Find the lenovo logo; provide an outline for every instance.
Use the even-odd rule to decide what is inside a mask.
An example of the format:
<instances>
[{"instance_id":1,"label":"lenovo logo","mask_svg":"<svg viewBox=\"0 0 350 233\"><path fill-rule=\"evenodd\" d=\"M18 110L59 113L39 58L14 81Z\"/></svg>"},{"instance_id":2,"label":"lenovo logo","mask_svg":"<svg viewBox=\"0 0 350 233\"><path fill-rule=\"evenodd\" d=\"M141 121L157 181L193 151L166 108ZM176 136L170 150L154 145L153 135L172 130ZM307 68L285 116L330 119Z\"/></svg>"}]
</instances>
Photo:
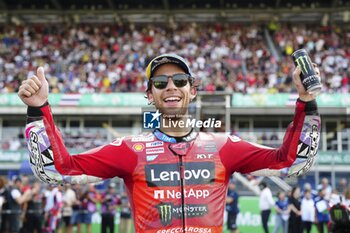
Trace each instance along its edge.
<instances>
[{"instance_id":1,"label":"lenovo logo","mask_svg":"<svg viewBox=\"0 0 350 233\"><path fill-rule=\"evenodd\" d=\"M172 186L179 186L181 177L180 169L178 164L152 164L145 166L146 177L147 183L149 187ZM185 185L208 184L214 182L215 176L215 166L213 162L192 162L188 163L184 163L183 178L185 182Z\"/></svg>"}]
</instances>

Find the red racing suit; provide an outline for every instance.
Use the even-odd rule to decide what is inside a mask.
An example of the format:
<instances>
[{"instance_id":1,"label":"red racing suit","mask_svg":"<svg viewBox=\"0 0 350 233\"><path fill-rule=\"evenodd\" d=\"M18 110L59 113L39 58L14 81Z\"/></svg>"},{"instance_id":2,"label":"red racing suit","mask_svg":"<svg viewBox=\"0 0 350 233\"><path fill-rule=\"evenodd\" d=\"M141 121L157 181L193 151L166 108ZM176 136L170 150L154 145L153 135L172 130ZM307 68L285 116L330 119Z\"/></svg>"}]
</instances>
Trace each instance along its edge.
<instances>
[{"instance_id":1,"label":"red racing suit","mask_svg":"<svg viewBox=\"0 0 350 233\"><path fill-rule=\"evenodd\" d=\"M70 155L66 149L60 133L56 127L48 104L38 108L28 107L28 121L26 129L26 136L30 153L30 162L35 175L46 182L52 182L51 178L44 172L54 166L61 175L78 176L85 175L105 179L118 176L124 180L132 208L136 232L154 233L177 232L204 232L221 233L223 224L223 216L228 183L231 175L235 172L246 173L263 169L279 169L291 166L298 156L314 157L317 151L320 122L315 101L305 103L298 100L293 121L288 128L281 147L277 149L265 147L244 141L237 137L224 134L206 133L197 133L193 131L184 137L176 138L167 135L158 130L144 134L119 138L107 145L96 148L81 154Z\"/></svg>"}]
</instances>

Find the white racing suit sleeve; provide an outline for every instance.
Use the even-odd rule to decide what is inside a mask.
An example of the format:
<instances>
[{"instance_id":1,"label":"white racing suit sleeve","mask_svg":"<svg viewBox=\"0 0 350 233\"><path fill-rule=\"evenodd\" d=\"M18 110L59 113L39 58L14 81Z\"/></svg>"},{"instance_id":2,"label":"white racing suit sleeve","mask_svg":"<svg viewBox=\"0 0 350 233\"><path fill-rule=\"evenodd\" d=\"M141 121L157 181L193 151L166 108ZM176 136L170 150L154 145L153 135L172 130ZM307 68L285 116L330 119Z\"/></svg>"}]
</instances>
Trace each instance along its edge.
<instances>
[{"instance_id":1,"label":"white racing suit sleeve","mask_svg":"<svg viewBox=\"0 0 350 233\"><path fill-rule=\"evenodd\" d=\"M98 183L104 179L98 177L86 175L62 175L55 169L54 162L54 158L50 142L42 119L39 116L38 119L27 124L25 132L26 136L29 153L29 158L30 166L35 176L43 182L56 185L60 185L65 183L76 184Z\"/></svg>"},{"instance_id":2,"label":"white racing suit sleeve","mask_svg":"<svg viewBox=\"0 0 350 233\"><path fill-rule=\"evenodd\" d=\"M292 166L281 169L273 170L275 169L264 169L255 171L250 174L257 176L281 176L294 177L299 176L309 171L313 164L318 151L319 142L320 138L320 133L321 121L320 116L314 115L307 115L304 122L298 145L297 156Z\"/></svg>"}]
</instances>

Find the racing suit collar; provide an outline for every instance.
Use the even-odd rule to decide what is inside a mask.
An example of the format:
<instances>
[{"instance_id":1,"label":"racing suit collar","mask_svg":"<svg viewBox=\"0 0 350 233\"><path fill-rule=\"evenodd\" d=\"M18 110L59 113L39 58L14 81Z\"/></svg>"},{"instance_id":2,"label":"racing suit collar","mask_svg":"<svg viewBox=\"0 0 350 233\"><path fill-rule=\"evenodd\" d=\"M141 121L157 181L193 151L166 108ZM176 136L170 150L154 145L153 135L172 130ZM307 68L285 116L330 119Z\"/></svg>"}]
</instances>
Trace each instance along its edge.
<instances>
[{"instance_id":1,"label":"racing suit collar","mask_svg":"<svg viewBox=\"0 0 350 233\"><path fill-rule=\"evenodd\" d=\"M173 137L166 134L161 131L162 130L156 129L153 133L156 138L162 141L171 143L188 142L192 141L193 140L197 137L198 133L193 129L187 134L181 137Z\"/></svg>"}]
</instances>

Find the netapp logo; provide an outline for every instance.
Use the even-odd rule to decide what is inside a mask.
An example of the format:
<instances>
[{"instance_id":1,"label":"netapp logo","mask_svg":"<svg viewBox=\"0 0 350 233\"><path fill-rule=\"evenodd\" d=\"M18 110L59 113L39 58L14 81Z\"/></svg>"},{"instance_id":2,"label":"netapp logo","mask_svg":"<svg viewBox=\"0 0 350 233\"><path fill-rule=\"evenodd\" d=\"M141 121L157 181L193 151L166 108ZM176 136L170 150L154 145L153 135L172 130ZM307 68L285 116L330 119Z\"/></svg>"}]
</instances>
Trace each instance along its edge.
<instances>
[{"instance_id":1,"label":"netapp logo","mask_svg":"<svg viewBox=\"0 0 350 233\"><path fill-rule=\"evenodd\" d=\"M179 186L181 177L180 169L179 164L175 163L176 164L153 164L145 166L146 177L147 183L149 187L172 186ZM182 175L186 185L207 184L214 182L215 176L215 166L213 162L191 162L187 163L183 163L185 168Z\"/></svg>"},{"instance_id":2,"label":"netapp logo","mask_svg":"<svg viewBox=\"0 0 350 233\"><path fill-rule=\"evenodd\" d=\"M155 190L154 193L154 199L179 199L182 197L182 193L180 191L170 190ZM184 189L184 197L186 198L205 199L210 195L209 190L205 189L204 190L198 189L192 189L192 188L188 190Z\"/></svg>"}]
</instances>

